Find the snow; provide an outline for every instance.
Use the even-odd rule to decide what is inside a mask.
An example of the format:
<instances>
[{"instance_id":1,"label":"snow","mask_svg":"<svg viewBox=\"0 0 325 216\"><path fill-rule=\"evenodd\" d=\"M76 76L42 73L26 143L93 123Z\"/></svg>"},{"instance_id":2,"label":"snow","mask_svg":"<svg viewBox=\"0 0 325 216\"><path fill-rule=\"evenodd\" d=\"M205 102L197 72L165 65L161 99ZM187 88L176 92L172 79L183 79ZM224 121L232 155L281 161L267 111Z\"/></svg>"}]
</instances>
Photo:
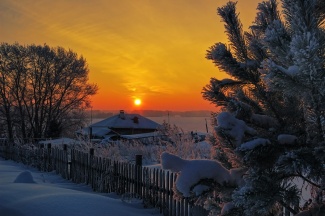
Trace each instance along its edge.
<instances>
[{"instance_id":1,"label":"snow","mask_svg":"<svg viewBox=\"0 0 325 216\"><path fill-rule=\"evenodd\" d=\"M228 112L221 112L217 117L217 128L223 129L225 133L231 137L234 143L237 147L240 145L245 134L246 133L253 135L255 135L256 131L252 128L248 126L247 126L245 122L236 118L231 114Z\"/></svg>"},{"instance_id":2,"label":"snow","mask_svg":"<svg viewBox=\"0 0 325 216\"><path fill-rule=\"evenodd\" d=\"M210 50L212 51L211 54L212 59L217 59L221 57L219 56L222 56L228 51L226 45L222 43L219 43L215 44L213 49Z\"/></svg>"},{"instance_id":3,"label":"snow","mask_svg":"<svg viewBox=\"0 0 325 216\"><path fill-rule=\"evenodd\" d=\"M296 136L287 134L282 134L278 135L278 139L277 137L279 143L282 144L295 144L297 142L298 138Z\"/></svg>"},{"instance_id":4,"label":"snow","mask_svg":"<svg viewBox=\"0 0 325 216\"><path fill-rule=\"evenodd\" d=\"M232 203L234 202L228 202L227 204L226 202L221 211L221 215L226 215L229 211L235 207L236 206Z\"/></svg>"},{"instance_id":5,"label":"snow","mask_svg":"<svg viewBox=\"0 0 325 216\"><path fill-rule=\"evenodd\" d=\"M220 84L218 85L223 85L232 84L237 82L239 81L235 81L231 79L225 78L226 79L222 79Z\"/></svg>"},{"instance_id":6,"label":"snow","mask_svg":"<svg viewBox=\"0 0 325 216\"><path fill-rule=\"evenodd\" d=\"M251 150L259 146L264 146L271 143L268 139L260 138L258 138L244 143L238 148L237 149L241 151L244 151Z\"/></svg>"},{"instance_id":7,"label":"snow","mask_svg":"<svg viewBox=\"0 0 325 216\"><path fill-rule=\"evenodd\" d=\"M175 184L178 191L183 194L184 197L191 197L191 187L198 183L203 179L212 179L221 185L226 184L233 184L238 185L238 183L242 183L242 177L244 170L237 169L229 170L222 166L222 164L217 161L213 160L186 160L174 155L167 152L163 152L161 156L162 168L170 170L174 172L178 172L177 178ZM207 190L207 188L201 185L194 187L193 192L197 195L201 193L205 190Z\"/></svg>"},{"instance_id":8,"label":"snow","mask_svg":"<svg viewBox=\"0 0 325 216\"><path fill-rule=\"evenodd\" d=\"M187 164L186 160L183 159L175 155L165 152L164 151L161 155L161 165L163 169L167 169L173 172L180 172Z\"/></svg>"},{"instance_id":9,"label":"snow","mask_svg":"<svg viewBox=\"0 0 325 216\"><path fill-rule=\"evenodd\" d=\"M89 135L91 130L93 136L97 136L100 137L104 136L110 132L112 131L109 129L104 125L101 126L99 125L95 127L93 124L90 131L90 127L84 128L80 130L79 130L75 133L83 135Z\"/></svg>"},{"instance_id":10,"label":"snow","mask_svg":"<svg viewBox=\"0 0 325 216\"><path fill-rule=\"evenodd\" d=\"M211 188L205 185L199 185L201 184L197 185L193 188L193 192L194 192L196 196L198 196L204 192L209 190Z\"/></svg>"},{"instance_id":11,"label":"snow","mask_svg":"<svg viewBox=\"0 0 325 216\"><path fill-rule=\"evenodd\" d=\"M280 20L274 20L273 22L269 24L265 32L265 36L264 40L269 44L274 44L278 43L279 38L281 38L285 36L286 35L286 31L283 25Z\"/></svg>"},{"instance_id":12,"label":"snow","mask_svg":"<svg viewBox=\"0 0 325 216\"><path fill-rule=\"evenodd\" d=\"M38 215L55 216L59 215L66 216L74 216L72 215L85 216L93 215L100 216L108 215L121 216L160 215L158 209L144 209L142 206L142 201L137 199L130 200L129 202L123 202L117 195L111 194L106 194L94 193L89 186L82 184L75 184L69 181L63 179L59 176L53 173L45 173L29 167L10 161L0 158L0 216L33 216Z\"/></svg>"},{"instance_id":13,"label":"snow","mask_svg":"<svg viewBox=\"0 0 325 216\"><path fill-rule=\"evenodd\" d=\"M276 119L266 115L256 114L252 114L251 119L249 120L255 124L261 127L268 128L274 128L278 126L278 123Z\"/></svg>"},{"instance_id":14,"label":"snow","mask_svg":"<svg viewBox=\"0 0 325 216\"><path fill-rule=\"evenodd\" d=\"M297 75L298 73L299 75L299 67L295 65L290 66L287 70L287 74L293 76Z\"/></svg>"},{"instance_id":15,"label":"snow","mask_svg":"<svg viewBox=\"0 0 325 216\"><path fill-rule=\"evenodd\" d=\"M280 71L286 74L286 75L293 76L291 77L298 75L300 71L298 66L296 65L292 65L287 68L289 69L286 69L283 67L274 63L274 66Z\"/></svg>"},{"instance_id":16,"label":"snow","mask_svg":"<svg viewBox=\"0 0 325 216\"><path fill-rule=\"evenodd\" d=\"M157 132L151 132L149 133L134 134L130 135L122 135L119 137L126 139L131 139L129 140L135 139L139 139L153 137L159 137L164 136L161 133Z\"/></svg>"},{"instance_id":17,"label":"snow","mask_svg":"<svg viewBox=\"0 0 325 216\"><path fill-rule=\"evenodd\" d=\"M323 205L313 204L313 207L308 210L303 211L295 215L296 216L323 216L325 212L325 210Z\"/></svg>"},{"instance_id":18,"label":"snow","mask_svg":"<svg viewBox=\"0 0 325 216\"><path fill-rule=\"evenodd\" d=\"M20 173L14 181L14 183L35 183L35 182L31 173L32 172L26 171L22 171L24 172Z\"/></svg>"},{"instance_id":19,"label":"snow","mask_svg":"<svg viewBox=\"0 0 325 216\"><path fill-rule=\"evenodd\" d=\"M296 216L311 216L311 214L309 210L305 210L307 211L303 211L297 214Z\"/></svg>"},{"instance_id":20,"label":"snow","mask_svg":"<svg viewBox=\"0 0 325 216\"><path fill-rule=\"evenodd\" d=\"M243 177L247 170L248 169L242 168L234 168L229 170L230 175L230 179L229 184L232 185L242 186L246 183L245 182Z\"/></svg>"}]
</instances>

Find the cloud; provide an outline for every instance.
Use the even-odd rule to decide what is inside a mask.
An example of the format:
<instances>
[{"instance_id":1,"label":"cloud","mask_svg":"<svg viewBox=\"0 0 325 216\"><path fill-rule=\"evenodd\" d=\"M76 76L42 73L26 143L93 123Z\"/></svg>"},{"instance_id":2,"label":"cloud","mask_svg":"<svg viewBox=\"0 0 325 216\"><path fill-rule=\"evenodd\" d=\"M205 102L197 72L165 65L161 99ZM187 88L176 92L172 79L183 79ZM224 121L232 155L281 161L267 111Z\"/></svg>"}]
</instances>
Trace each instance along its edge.
<instances>
[{"instance_id":1,"label":"cloud","mask_svg":"<svg viewBox=\"0 0 325 216\"><path fill-rule=\"evenodd\" d=\"M16 41L22 44L42 44L46 43L51 46L61 46L67 49L71 49L86 58L91 72L91 81L98 83L101 92L112 91L117 94L131 95L136 88L136 93L151 95L167 95L171 97L176 94L184 94L201 92L202 88L209 82L209 78L215 75L218 70L205 57L206 49L217 41L226 41L223 32L223 25L219 20L216 14L216 7L222 5L226 0L216 2L211 0L202 2L195 0L164 1L148 0L97 0L93 1L85 0L44 0L40 1L20 0L0 0L0 20L1 28L0 41L12 43Z\"/></svg>"}]
</instances>

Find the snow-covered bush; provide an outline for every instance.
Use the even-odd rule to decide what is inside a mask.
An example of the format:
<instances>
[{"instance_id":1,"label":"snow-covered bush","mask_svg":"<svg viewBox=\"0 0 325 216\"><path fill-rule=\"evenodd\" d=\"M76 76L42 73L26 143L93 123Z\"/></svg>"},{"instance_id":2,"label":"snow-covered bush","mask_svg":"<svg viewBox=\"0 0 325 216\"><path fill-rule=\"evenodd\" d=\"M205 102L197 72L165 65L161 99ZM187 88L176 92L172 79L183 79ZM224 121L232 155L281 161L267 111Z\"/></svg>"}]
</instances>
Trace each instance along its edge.
<instances>
[{"instance_id":1,"label":"snow-covered bush","mask_svg":"<svg viewBox=\"0 0 325 216\"><path fill-rule=\"evenodd\" d=\"M98 156L109 158L113 160L124 162L135 162L135 155L142 155L143 161L143 165L147 165L156 164L160 163L160 156L162 152L167 151L174 154L186 159L209 159L211 154L211 146L208 140L196 142L190 132L185 132L180 128L175 125L164 124L164 127L159 131L165 135L156 137L152 143L144 143L140 140L119 140L113 143L103 144L97 144L90 146L95 149L95 154ZM83 147L84 149L87 147Z\"/></svg>"}]
</instances>

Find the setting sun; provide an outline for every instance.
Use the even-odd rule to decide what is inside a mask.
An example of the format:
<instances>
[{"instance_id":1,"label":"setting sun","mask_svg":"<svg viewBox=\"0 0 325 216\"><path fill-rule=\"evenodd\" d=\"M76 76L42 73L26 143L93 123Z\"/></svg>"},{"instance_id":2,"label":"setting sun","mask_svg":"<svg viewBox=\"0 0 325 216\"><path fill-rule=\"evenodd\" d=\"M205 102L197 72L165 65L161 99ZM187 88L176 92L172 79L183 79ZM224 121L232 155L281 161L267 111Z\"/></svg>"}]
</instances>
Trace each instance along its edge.
<instances>
[{"instance_id":1,"label":"setting sun","mask_svg":"<svg viewBox=\"0 0 325 216\"><path fill-rule=\"evenodd\" d=\"M224 32L224 25L215 10L225 4L230 0L208 1L169 0L163 1L153 1L145 0L135 1L125 0L115 1L111 0L103 1L94 4L90 1L81 1L75 8L72 1L49 1L45 4L35 1L22 0L18 1L0 0L0 42L12 44L17 43L24 45L34 44L39 45L47 44L51 47L59 46L72 51L85 58L89 67L89 82L98 85L99 90L95 96L91 97L93 110L127 110L135 107L153 110L215 110L216 106L202 97L202 88L208 84L212 76L219 79L228 78L225 73L219 73L219 69L209 60L205 58L207 49L217 42L228 43L227 36ZM254 20L257 5L262 0L251 0L249 1L238 1L238 9L243 26L243 30L247 30ZM72 7L74 10L65 10ZM136 102L136 97L141 100Z\"/></svg>"},{"instance_id":2,"label":"setting sun","mask_svg":"<svg viewBox=\"0 0 325 216\"><path fill-rule=\"evenodd\" d=\"M137 106L141 105L141 100L139 99L135 99L134 102L135 105Z\"/></svg>"}]
</instances>

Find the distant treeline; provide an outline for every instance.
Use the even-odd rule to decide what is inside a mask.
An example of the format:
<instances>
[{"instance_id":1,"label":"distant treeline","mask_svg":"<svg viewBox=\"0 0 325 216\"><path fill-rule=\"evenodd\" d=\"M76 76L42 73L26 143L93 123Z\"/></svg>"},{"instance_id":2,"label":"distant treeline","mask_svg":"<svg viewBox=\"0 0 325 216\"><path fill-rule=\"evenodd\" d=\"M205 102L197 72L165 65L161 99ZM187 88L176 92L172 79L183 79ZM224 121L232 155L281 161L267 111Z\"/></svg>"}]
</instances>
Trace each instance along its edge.
<instances>
[{"instance_id":1,"label":"distant treeline","mask_svg":"<svg viewBox=\"0 0 325 216\"><path fill-rule=\"evenodd\" d=\"M139 114L143 116L150 117L155 117L172 116L191 117L210 117L212 111L207 110L191 111L170 111L150 110L137 110L135 111L125 111L126 113ZM93 118L107 118L117 114L121 111L116 111L96 110L92 110L91 112L90 110L86 112L88 112L88 116L90 116Z\"/></svg>"}]
</instances>

